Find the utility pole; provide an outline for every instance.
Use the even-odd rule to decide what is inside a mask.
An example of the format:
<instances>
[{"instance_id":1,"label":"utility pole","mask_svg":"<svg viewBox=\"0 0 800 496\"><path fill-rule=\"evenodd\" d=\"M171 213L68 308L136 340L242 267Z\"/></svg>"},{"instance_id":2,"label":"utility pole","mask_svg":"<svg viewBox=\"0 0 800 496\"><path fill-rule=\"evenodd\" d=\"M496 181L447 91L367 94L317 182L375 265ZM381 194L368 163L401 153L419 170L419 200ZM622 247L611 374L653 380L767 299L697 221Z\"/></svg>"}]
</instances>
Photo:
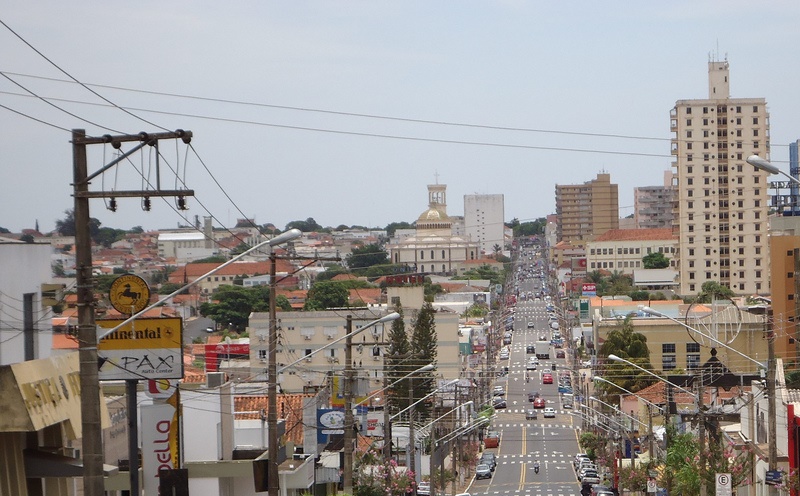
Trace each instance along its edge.
<instances>
[{"instance_id":1,"label":"utility pole","mask_svg":"<svg viewBox=\"0 0 800 496\"><path fill-rule=\"evenodd\" d=\"M414 380L410 377L409 386L409 391L408 395L410 404L412 405L409 412L409 437L407 445L407 450L409 454L409 466L407 469L412 471L414 475L414 483L411 495L416 496L416 483L418 480L418 475L416 469L416 446L414 418L415 409L413 405L414 401L413 386Z\"/></svg>"},{"instance_id":2,"label":"utility pole","mask_svg":"<svg viewBox=\"0 0 800 496\"><path fill-rule=\"evenodd\" d=\"M354 436L354 419L352 409L352 379L353 375L352 362L352 336L353 328L352 315L346 315L346 334L344 380L344 384L343 391L345 404L344 421L344 441L343 452L344 456L343 465L343 490L345 494L353 495L353 468Z\"/></svg>"},{"instance_id":3,"label":"utility pole","mask_svg":"<svg viewBox=\"0 0 800 496\"><path fill-rule=\"evenodd\" d=\"M650 404L647 405L648 417L648 433L649 445L648 449L651 461L657 459L654 449L655 444L654 442L653 419L653 414L652 409Z\"/></svg>"},{"instance_id":4,"label":"utility pole","mask_svg":"<svg viewBox=\"0 0 800 496\"><path fill-rule=\"evenodd\" d=\"M86 496L104 496L103 456L99 375L98 367L97 332L94 316L95 301L93 288L89 198L145 197L174 197L183 198L194 194L192 190L164 190L160 188L160 177L156 178L154 189L144 190L90 191L89 186L91 180L104 173L146 146L156 147L160 139L181 139L187 144L191 141L192 132L180 130L173 132L131 135L87 137L84 129L72 129L73 166L73 184L75 235L77 298L81 400L82 446L84 492ZM141 142L94 173L88 174L86 146L92 144L110 144L118 150L122 142ZM129 460L131 470L138 469L138 460ZM156 165L157 175L161 172Z\"/></svg>"},{"instance_id":5,"label":"utility pole","mask_svg":"<svg viewBox=\"0 0 800 496\"><path fill-rule=\"evenodd\" d=\"M765 310L764 317L764 328L768 346L767 384L768 394L768 467L770 471L777 471L777 430L776 397L776 366L774 340L775 336L770 327L769 317L771 313L771 306ZM769 495L777 495L777 489L775 485L768 485L768 491Z\"/></svg>"},{"instance_id":6,"label":"utility pole","mask_svg":"<svg viewBox=\"0 0 800 496\"><path fill-rule=\"evenodd\" d=\"M267 483L269 496L279 496L278 444L277 385L277 345L276 288L276 255L273 250L270 254L270 279L269 296L268 369L267 373L268 391L268 410L267 414L268 432L268 458Z\"/></svg>"}]
</instances>

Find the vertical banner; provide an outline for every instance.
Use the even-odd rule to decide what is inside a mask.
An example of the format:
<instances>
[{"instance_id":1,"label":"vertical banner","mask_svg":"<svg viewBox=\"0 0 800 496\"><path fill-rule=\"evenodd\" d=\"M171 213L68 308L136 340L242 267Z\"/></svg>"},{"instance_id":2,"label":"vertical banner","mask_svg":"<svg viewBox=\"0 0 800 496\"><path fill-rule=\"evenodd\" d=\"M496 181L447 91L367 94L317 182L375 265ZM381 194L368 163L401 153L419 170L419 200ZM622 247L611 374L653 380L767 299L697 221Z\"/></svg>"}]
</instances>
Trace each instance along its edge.
<instances>
[{"instance_id":1,"label":"vertical banner","mask_svg":"<svg viewBox=\"0 0 800 496\"><path fill-rule=\"evenodd\" d=\"M179 468L179 444L180 440L179 431L178 411L176 407L178 394L177 389L175 393L168 401L141 406L141 427L143 484L144 494L148 496L159 496L159 471Z\"/></svg>"}]
</instances>

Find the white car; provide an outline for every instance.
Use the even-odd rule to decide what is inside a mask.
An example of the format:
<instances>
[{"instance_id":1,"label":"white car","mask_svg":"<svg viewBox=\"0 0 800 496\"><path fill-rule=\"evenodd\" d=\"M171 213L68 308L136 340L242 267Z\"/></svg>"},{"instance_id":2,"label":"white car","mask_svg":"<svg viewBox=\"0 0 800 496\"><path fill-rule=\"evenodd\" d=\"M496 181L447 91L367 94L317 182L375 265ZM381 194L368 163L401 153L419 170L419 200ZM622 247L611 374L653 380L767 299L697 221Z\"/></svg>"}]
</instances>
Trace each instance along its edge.
<instances>
[{"instance_id":1,"label":"white car","mask_svg":"<svg viewBox=\"0 0 800 496\"><path fill-rule=\"evenodd\" d=\"M554 408L550 407L546 407L543 412L543 417L546 418L555 418L556 414Z\"/></svg>"}]
</instances>

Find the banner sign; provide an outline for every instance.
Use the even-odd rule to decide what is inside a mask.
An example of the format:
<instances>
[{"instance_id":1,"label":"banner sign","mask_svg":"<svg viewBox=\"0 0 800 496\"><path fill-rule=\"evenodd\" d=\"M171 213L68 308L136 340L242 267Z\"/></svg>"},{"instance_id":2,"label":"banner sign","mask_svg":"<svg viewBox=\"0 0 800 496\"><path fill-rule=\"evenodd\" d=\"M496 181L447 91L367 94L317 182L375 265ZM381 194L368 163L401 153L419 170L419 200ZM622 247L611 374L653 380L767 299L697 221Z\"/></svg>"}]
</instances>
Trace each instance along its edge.
<instances>
[{"instance_id":1,"label":"banner sign","mask_svg":"<svg viewBox=\"0 0 800 496\"><path fill-rule=\"evenodd\" d=\"M141 318L130 323L99 340L98 345L98 355L100 359L99 380L105 380L179 379L183 377L182 318ZM119 319L97 320L98 335L104 334L107 329L112 329L125 321Z\"/></svg>"}]
</instances>

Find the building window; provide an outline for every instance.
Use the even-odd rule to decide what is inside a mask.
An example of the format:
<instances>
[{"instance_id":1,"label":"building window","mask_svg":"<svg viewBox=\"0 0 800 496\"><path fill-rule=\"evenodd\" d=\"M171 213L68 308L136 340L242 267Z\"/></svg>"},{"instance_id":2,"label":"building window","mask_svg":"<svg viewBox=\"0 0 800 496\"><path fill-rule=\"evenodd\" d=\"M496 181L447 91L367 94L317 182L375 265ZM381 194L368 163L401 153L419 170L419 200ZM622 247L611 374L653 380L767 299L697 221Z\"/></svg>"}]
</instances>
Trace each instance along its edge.
<instances>
[{"instance_id":1,"label":"building window","mask_svg":"<svg viewBox=\"0 0 800 496\"><path fill-rule=\"evenodd\" d=\"M662 370L666 371L667 370L672 370L676 369L676 359L675 355L664 355L662 361Z\"/></svg>"},{"instance_id":2,"label":"building window","mask_svg":"<svg viewBox=\"0 0 800 496\"><path fill-rule=\"evenodd\" d=\"M420 250L420 259L423 260L424 258L424 251L422 250Z\"/></svg>"},{"instance_id":3,"label":"building window","mask_svg":"<svg viewBox=\"0 0 800 496\"><path fill-rule=\"evenodd\" d=\"M430 253L432 261L434 258L435 260L434 250L433 251L432 249Z\"/></svg>"},{"instance_id":4,"label":"building window","mask_svg":"<svg viewBox=\"0 0 800 496\"><path fill-rule=\"evenodd\" d=\"M687 369L690 370L699 369L701 364L700 363L700 354L687 354L686 358L687 364Z\"/></svg>"},{"instance_id":5,"label":"building window","mask_svg":"<svg viewBox=\"0 0 800 496\"><path fill-rule=\"evenodd\" d=\"M442 257L440 258L444 259L446 258L445 254L445 250L442 250L441 255L442 253Z\"/></svg>"}]
</instances>

